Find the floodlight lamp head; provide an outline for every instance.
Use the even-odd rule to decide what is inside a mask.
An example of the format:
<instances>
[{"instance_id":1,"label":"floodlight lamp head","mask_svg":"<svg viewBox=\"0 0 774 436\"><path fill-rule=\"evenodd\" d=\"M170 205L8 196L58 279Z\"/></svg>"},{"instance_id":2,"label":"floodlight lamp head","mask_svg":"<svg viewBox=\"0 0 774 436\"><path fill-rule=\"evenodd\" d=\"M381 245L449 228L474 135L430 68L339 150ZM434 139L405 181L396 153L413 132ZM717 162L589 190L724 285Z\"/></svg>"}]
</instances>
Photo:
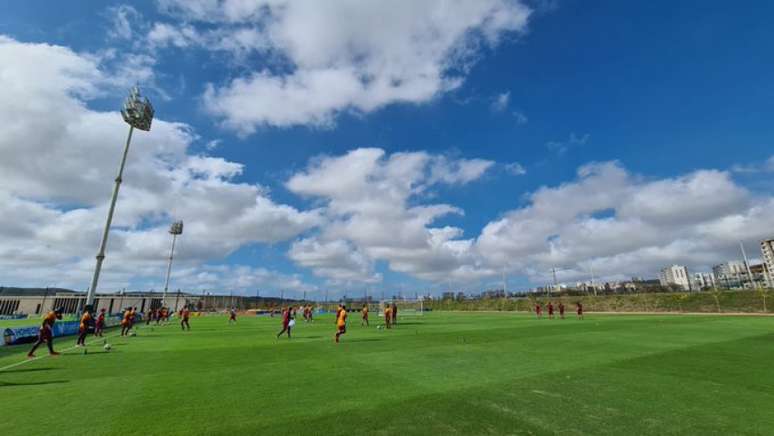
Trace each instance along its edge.
<instances>
[{"instance_id":1,"label":"floodlight lamp head","mask_svg":"<svg viewBox=\"0 0 774 436\"><path fill-rule=\"evenodd\" d=\"M174 221L170 227L169 233L175 235L181 235L183 232L183 221L176 221L175 223Z\"/></svg>"},{"instance_id":2,"label":"floodlight lamp head","mask_svg":"<svg viewBox=\"0 0 774 436\"><path fill-rule=\"evenodd\" d=\"M146 131L150 130L152 121L154 114L154 110L149 100L141 95L138 86L134 86L131 90L129 95L125 101L121 113L124 121L135 128Z\"/></svg>"}]
</instances>

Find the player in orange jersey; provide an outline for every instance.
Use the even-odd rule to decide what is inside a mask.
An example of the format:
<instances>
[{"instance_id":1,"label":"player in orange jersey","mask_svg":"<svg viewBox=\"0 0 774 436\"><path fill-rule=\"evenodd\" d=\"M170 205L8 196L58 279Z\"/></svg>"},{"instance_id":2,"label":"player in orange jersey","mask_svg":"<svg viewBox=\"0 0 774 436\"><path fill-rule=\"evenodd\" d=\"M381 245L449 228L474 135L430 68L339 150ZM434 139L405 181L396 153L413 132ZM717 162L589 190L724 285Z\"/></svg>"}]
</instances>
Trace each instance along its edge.
<instances>
[{"instance_id":1,"label":"player in orange jersey","mask_svg":"<svg viewBox=\"0 0 774 436\"><path fill-rule=\"evenodd\" d=\"M390 305L386 305L384 312L384 315L386 327L388 329L392 328L392 318L393 320L392 312L392 308Z\"/></svg>"},{"instance_id":2,"label":"player in orange jersey","mask_svg":"<svg viewBox=\"0 0 774 436\"><path fill-rule=\"evenodd\" d=\"M84 313L82 315L80 320L79 331L79 336L76 343L76 346L79 347L85 346L85 339L88 333L88 330L94 319L91 313L92 309L91 305L87 305L84 309Z\"/></svg>"},{"instance_id":3,"label":"player in orange jersey","mask_svg":"<svg viewBox=\"0 0 774 436\"><path fill-rule=\"evenodd\" d=\"M361 326L366 325L364 326L369 326L369 312L368 305L364 304L362 309L361 312Z\"/></svg>"},{"instance_id":4,"label":"player in orange jersey","mask_svg":"<svg viewBox=\"0 0 774 436\"><path fill-rule=\"evenodd\" d=\"M49 350L49 354L53 356L60 354L54 351L53 346L53 327L56 321L62 319L63 309L60 307L48 313L44 318L38 334L38 339L31 349L28 353L28 358L34 358L34 351L45 341Z\"/></svg>"},{"instance_id":5,"label":"player in orange jersey","mask_svg":"<svg viewBox=\"0 0 774 436\"><path fill-rule=\"evenodd\" d=\"M125 309L121 323L121 336L126 336L131 328L131 320L132 312L131 308L126 308L128 309Z\"/></svg>"},{"instance_id":6,"label":"player in orange jersey","mask_svg":"<svg viewBox=\"0 0 774 436\"><path fill-rule=\"evenodd\" d=\"M340 336L346 333L346 323L347 313L345 305L341 305L341 309L338 313L336 322L337 330L335 337L335 342L339 344Z\"/></svg>"}]
</instances>

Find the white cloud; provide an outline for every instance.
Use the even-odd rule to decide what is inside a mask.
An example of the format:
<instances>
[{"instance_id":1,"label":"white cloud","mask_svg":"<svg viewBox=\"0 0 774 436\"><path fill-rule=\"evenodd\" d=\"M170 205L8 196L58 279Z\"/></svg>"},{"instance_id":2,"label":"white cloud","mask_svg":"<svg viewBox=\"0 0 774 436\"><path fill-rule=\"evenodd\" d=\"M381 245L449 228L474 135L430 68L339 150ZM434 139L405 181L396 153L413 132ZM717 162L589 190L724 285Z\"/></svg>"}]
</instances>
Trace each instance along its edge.
<instances>
[{"instance_id":1,"label":"white cloud","mask_svg":"<svg viewBox=\"0 0 774 436\"><path fill-rule=\"evenodd\" d=\"M513 175L523 175L527 173L526 169L520 163L516 162L508 163L505 167L507 172L508 172Z\"/></svg>"},{"instance_id":2,"label":"white cloud","mask_svg":"<svg viewBox=\"0 0 774 436\"><path fill-rule=\"evenodd\" d=\"M40 285L42 280L82 289L89 280L127 127L118 112L102 112L89 109L86 101L116 86L102 69L99 56L81 55L61 46L22 43L0 36L0 73L4 86L0 88L0 117L9 123L0 133L0 214L13 222L0 229L0 274L7 280ZM271 201L265 188L238 182L243 166L218 157L190 155L188 149L197 138L188 125L165 121L162 117L154 120L151 132L135 132L128 159L109 244L101 289L136 283L160 283L169 240L167 225L174 218L185 219L186 231L180 239L180 267L196 268L209 261L220 259L247 244L286 241L320 223L318 211L303 211Z\"/></svg>"},{"instance_id":3,"label":"white cloud","mask_svg":"<svg viewBox=\"0 0 774 436\"><path fill-rule=\"evenodd\" d=\"M512 113L515 118L518 125L523 125L527 123L528 122L528 118L523 112L519 111L515 111Z\"/></svg>"},{"instance_id":4,"label":"white cloud","mask_svg":"<svg viewBox=\"0 0 774 436\"><path fill-rule=\"evenodd\" d=\"M510 101L510 90L499 94L494 98L491 104L492 110L496 112L501 112L507 109Z\"/></svg>"},{"instance_id":5,"label":"white cloud","mask_svg":"<svg viewBox=\"0 0 774 436\"><path fill-rule=\"evenodd\" d=\"M397 3L339 0L329 2L276 0L251 2L232 0L215 1L165 0L160 2L160 9L183 23L179 25L160 23L154 25L149 37L157 46L172 45L183 47L196 43L206 48L231 51L242 57L251 55L257 59L276 58L278 67L271 62L225 84L210 84L204 95L205 106L210 113L222 119L224 125L247 135L262 125L278 126L309 125L330 126L340 112L367 113L393 103L423 103L461 85L467 69L475 60L482 45L494 46L506 35L518 35L526 30L530 9L518 0L477 0L402 2ZM207 27L204 37L188 23L201 23Z\"/></svg>"},{"instance_id":6,"label":"white cloud","mask_svg":"<svg viewBox=\"0 0 774 436\"><path fill-rule=\"evenodd\" d=\"M768 158L768 159L761 163L747 164L746 165L740 164L736 164L731 167L731 171L738 173L749 173L753 174L755 173L774 172L774 155Z\"/></svg>"},{"instance_id":7,"label":"white cloud","mask_svg":"<svg viewBox=\"0 0 774 436\"><path fill-rule=\"evenodd\" d=\"M752 246L765 237L770 237L774 222L774 197L755 197L732 180L729 173L715 170L699 170L679 177L648 181L631 174L615 162L590 164L579 169L577 180L554 188L542 188L531 194L529 205L512 211L485 226L477 241L477 248L488 264L497 267L506 267L511 271L528 274L536 282L549 282L551 267L570 268L561 274L565 280L587 279L590 262L599 276L652 276L666 264L677 263L704 270L728 258L736 258L737 240L742 240Z\"/></svg>"},{"instance_id":8,"label":"white cloud","mask_svg":"<svg viewBox=\"0 0 774 436\"><path fill-rule=\"evenodd\" d=\"M463 214L462 210L447 204L414 204L425 198L424 194L437 185L462 185L480 178L493 162L476 159L452 159L422 152L385 154L382 149L358 149L337 157L325 157L312 163L308 169L293 176L287 183L287 187L297 194L322 198L325 202L324 213L328 221L319 234L298 242L291 250L290 257L302 265L313 268L316 274L338 281L354 281L369 282L377 278L373 273L373 263L380 260L386 261L392 270L431 280L462 274L469 275L468 269L478 269L470 255L471 240L461 239L462 230L451 226L433 227L433 222L443 216L450 214Z\"/></svg>"},{"instance_id":9,"label":"white cloud","mask_svg":"<svg viewBox=\"0 0 774 436\"><path fill-rule=\"evenodd\" d=\"M564 154L571 148L582 145L586 144L590 137L590 134L576 135L573 131L570 135L568 139L563 141L550 141L546 143L546 147L551 151L555 152L560 155Z\"/></svg>"},{"instance_id":10,"label":"white cloud","mask_svg":"<svg viewBox=\"0 0 774 436\"><path fill-rule=\"evenodd\" d=\"M108 30L108 36L114 38L130 40L134 35L134 28L137 21L141 19L141 15L134 7L127 5L121 5L114 7L110 7L107 12L110 23L110 27Z\"/></svg>"}]
</instances>

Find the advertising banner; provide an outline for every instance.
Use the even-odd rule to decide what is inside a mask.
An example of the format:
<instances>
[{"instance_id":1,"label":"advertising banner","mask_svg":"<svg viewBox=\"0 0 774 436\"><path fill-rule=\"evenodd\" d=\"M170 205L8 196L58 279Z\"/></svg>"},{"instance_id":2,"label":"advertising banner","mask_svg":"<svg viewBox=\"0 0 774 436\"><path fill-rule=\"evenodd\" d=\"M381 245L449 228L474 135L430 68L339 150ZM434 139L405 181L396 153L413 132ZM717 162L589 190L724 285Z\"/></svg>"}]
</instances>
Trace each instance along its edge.
<instances>
[{"instance_id":1,"label":"advertising banner","mask_svg":"<svg viewBox=\"0 0 774 436\"><path fill-rule=\"evenodd\" d=\"M34 342L38 336L39 326L25 326L27 327L6 328L3 332L3 340L2 344L7 345L13 345L30 342ZM54 324L53 333L53 337L59 337L77 334L79 331L80 321L59 321ZM105 327L112 327L120 324L121 316L116 316L106 317ZM141 318L138 313L136 321L139 322Z\"/></svg>"}]
</instances>

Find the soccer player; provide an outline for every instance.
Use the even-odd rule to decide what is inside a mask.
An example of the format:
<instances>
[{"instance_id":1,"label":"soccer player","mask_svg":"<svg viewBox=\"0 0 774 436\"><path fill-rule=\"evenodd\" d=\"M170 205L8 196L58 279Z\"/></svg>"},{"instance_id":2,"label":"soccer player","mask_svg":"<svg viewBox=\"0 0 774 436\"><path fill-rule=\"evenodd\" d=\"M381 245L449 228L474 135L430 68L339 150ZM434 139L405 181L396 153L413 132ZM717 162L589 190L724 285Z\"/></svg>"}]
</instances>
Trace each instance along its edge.
<instances>
[{"instance_id":1,"label":"soccer player","mask_svg":"<svg viewBox=\"0 0 774 436\"><path fill-rule=\"evenodd\" d=\"M282 311L282 330L276 335L278 339L282 334L286 332L289 339L291 339L291 327L290 322L292 318L292 311L290 307L287 308Z\"/></svg>"},{"instance_id":2,"label":"soccer player","mask_svg":"<svg viewBox=\"0 0 774 436\"><path fill-rule=\"evenodd\" d=\"M369 317L369 312L368 305L364 304L362 309L361 312L361 326L366 325L364 326L369 326L369 320L368 315Z\"/></svg>"},{"instance_id":3,"label":"soccer player","mask_svg":"<svg viewBox=\"0 0 774 436\"><path fill-rule=\"evenodd\" d=\"M345 305L341 305L341 309L337 315L337 323L336 321L337 331L335 337L335 342L339 344L340 336L346 333L346 323L347 313Z\"/></svg>"},{"instance_id":4,"label":"soccer player","mask_svg":"<svg viewBox=\"0 0 774 436\"><path fill-rule=\"evenodd\" d=\"M565 307L563 303L561 302L560 302L558 307L559 309L560 317L561 319L565 319Z\"/></svg>"},{"instance_id":5,"label":"soccer player","mask_svg":"<svg viewBox=\"0 0 774 436\"><path fill-rule=\"evenodd\" d=\"M549 319L554 319L554 308L553 304L549 301L547 306L548 316Z\"/></svg>"},{"instance_id":6,"label":"soccer player","mask_svg":"<svg viewBox=\"0 0 774 436\"><path fill-rule=\"evenodd\" d=\"M76 347L81 347L85 346L85 339L88 333L88 327L92 324L93 320L93 316L91 314L92 306L86 306L83 314L80 321L79 330L79 336L76 343Z\"/></svg>"},{"instance_id":7,"label":"soccer player","mask_svg":"<svg viewBox=\"0 0 774 436\"><path fill-rule=\"evenodd\" d=\"M35 358L34 351L45 341L49 350L49 354L53 356L59 355L60 353L54 351L53 346L53 327L57 319L61 320L62 318L63 308L60 307L48 313L44 318L41 327L40 327L37 341L28 353L27 358Z\"/></svg>"},{"instance_id":8,"label":"soccer player","mask_svg":"<svg viewBox=\"0 0 774 436\"><path fill-rule=\"evenodd\" d=\"M182 330L186 330L190 331L190 327L189 320L190 312L187 306L183 306L185 308L181 309L181 326Z\"/></svg>"},{"instance_id":9,"label":"soccer player","mask_svg":"<svg viewBox=\"0 0 774 436\"><path fill-rule=\"evenodd\" d=\"M341 310L342 312L342 306L344 306L340 303L337 308L334 323L336 324L338 323L338 319L340 315Z\"/></svg>"},{"instance_id":10,"label":"soccer player","mask_svg":"<svg viewBox=\"0 0 774 436\"><path fill-rule=\"evenodd\" d=\"M313 307L310 303L310 305L308 305L308 320L309 322L313 322Z\"/></svg>"},{"instance_id":11,"label":"soccer player","mask_svg":"<svg viewBox=\"0 0 774 436\"><path fill-rule=\"evenodd\" d=\"M391 310L392 309L391 313L392 321L392 326L397 325L397 316L398 310L396 305L394 301L392 304Z\"/></svg>"},{"instance_id":12,"label":"soccer player","mask_svg":"<svg viewBox=\"0 0 774 436\"><path fill-rule=\"evenodd\" d=\"M129 328L127 332L132 329L135 323L137 314L137 309L137 307L130 308L131 313L130 316Z\"/></svg>"},{"instance_id":13,"label":"soccer player","mask_svg":"<svg viewBox=\"0 0 774 436\"><path fill-rule=\"evenodd\" d=\"M392 309L390 305L386 305L384 312L385 324L387 325L385 325L387 329L390 329L392 325Z\"/></svg>"},{"instance_id":14,"label":"soccer player","mask_svg":"<svg viewBox=\"0 0 774 436\"><path fill-rule=\"evenodd\" d=\"M577 309L576 307L577 318L581 320L585 319L584 318L583 311L583 307L581 303L579 302L576 303Z\"/></svg>"},{"instance_id":15,"label":"soccer player","mask_svg":"<svg viewBox=\"0 0 774 436\"><path fill-rule=\"evenodd\" d=\"M104 309L105 308L101 309L96 321L94 335L97 336L103 336L103 331L105 323L105 314L106 310Z\"/></svg>"},{"instance_id":16,"label":"soccer player","mask_svg":"<svg viewBox=\"0 0 774 436\"><path fill-rule=\"evenodd\" d=\"M128 309L125 309L121 323L121 327L122 327L120 336L124 336L128 334L128 333L131 328L131 308L126 308Z\"/></svg>"},{"instance_id":17,"label":"soccer player","mask_svg":"<svg viewBox=\"0 0 774 436\"><path fill-rule=\"evenodd\" d=\"M237 317L236 309L232 307L230 310L229 317L229 324L236 323L236 315Z\"/></svg>"},{"instance_id":18,"label":"soccer player","mask_svg":"<svg viewBox=\"0 0 774 436\"><path fill-rule=\"evenodd\" d=\"M542 305L541 307L540 303L536 303L535 310L536 316L539 320L542 316Z\"/></svg>"}]
</instances>

